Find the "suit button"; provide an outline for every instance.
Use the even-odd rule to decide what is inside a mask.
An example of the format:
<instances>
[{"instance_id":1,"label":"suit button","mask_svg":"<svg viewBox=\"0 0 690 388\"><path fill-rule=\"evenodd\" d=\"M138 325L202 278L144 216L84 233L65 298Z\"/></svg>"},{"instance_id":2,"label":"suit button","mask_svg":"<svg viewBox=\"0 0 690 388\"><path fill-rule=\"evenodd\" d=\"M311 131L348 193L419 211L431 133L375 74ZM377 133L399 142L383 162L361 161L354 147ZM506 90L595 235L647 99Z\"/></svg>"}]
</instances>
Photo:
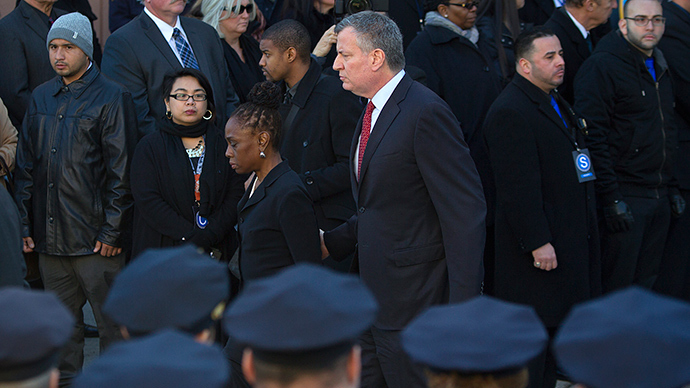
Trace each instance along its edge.
<instances>
[{"instance_id":1,"label":"suit button","mask_svg":"<svg viewBox=\"0 0 690 388\"><path fill-rule=\"evenodd\" d=\"M314 183L314 179L312 177L308 177L306 180L306 182L308 185L312 185Z\"/></svg>"},{"instance_id":2,"label":"suit button","mask_svg":"<svg viewBox=\"0 0 690 388\"><path fill-rule=\"evenodd\" d=\"M51 153L56 153L57 149L56 151L56 148L52 148L51 151Z\"/></svg>"},{"instance_id":3,"label":"suit button","mask_svg":"<svg viewBox=\"0 0 690 388\"><path fill-rule=\"evenodd\" d=\"M488 71L490 70L488 66L486 66L486 68L485 66L483 70L486 72L490 72Z\"/></svg>"},{"instance_id":4,"label":"suit button","mask_svg":"<svg viewBox=\"0 0 690 388\"><path fill-rule=\"evenodd\" d=\"M51 183L47 186L52 189L54 187L54 183Z\"/></svg>"},{"instance_id":5,"label":"suit button","mask_svg":"<svg viewBox=\"0 0 690 388\"><path fill-rule=\"evenodd\" d=\"M588 234L587 237L588 240L591 239L591 235Z\"/></svg>"},{"instance_id":6,"label":"suit button","mask_svg":"<svg viewBox=\"0 0 690 388\"><path fill-rule=\"evenodd\" d=\"M307 147L308 146L308 142L306 141L303 142L303 147Z\"/></svg>"},{"instance_id":7,"label":"suit button","mask_svg":"<svg viewBox=\"0 0 690 388\"><path fill-rule=\"evenodd\" d=\"M62 88L63 92L68 92L69 90L70 89L66 86Z\"/></svg>"},{"instance_id":8,"label":"suit button","mask_svg":"<svg viewBox=\"0 0 690 388\"><path fill-rule=\"evenodd\" d=\"M311 175L311 171L308 171L304 172L304 175L307 176Z\"/></svg>"},{"instance_id":9,"label":"suit button","mask_svg":"<svg viewBox=\"0 0 690 388\"><path fill-rule=\"evenodd\" d=\"M53 223L54 219L53 217L49 217L49 222L52 223Z\"/></svg>"},{"instance_id":10,"label":"suit button","mask_svg":"<svg viewBox=\"0 0 690 388\"><path fill-rule=\"evenodd\" d=\"M238 221L238 224L244 223L242 222L244 221L242 217L240 217Z\"/></svg>"},{"instance_id":11,"label":"suit button","mask_svg":"<svg viewBox=\"0 0 690 388\"><path fill-rule=\"evenodd\" d=\"M366 209L364 208L366 207L360 207L359 210L360 213L364 213Z\"/></svg>"},{"instance_id":12,"label":"suit button","mask_svg":"<svg viewBox=\"0 0 690 388\"><path fill-rule=\"evenodd\" d=\"M61 120L65 117L61 114L59 116L58 114L58 119Z\"/></svg>"}]
</instances>

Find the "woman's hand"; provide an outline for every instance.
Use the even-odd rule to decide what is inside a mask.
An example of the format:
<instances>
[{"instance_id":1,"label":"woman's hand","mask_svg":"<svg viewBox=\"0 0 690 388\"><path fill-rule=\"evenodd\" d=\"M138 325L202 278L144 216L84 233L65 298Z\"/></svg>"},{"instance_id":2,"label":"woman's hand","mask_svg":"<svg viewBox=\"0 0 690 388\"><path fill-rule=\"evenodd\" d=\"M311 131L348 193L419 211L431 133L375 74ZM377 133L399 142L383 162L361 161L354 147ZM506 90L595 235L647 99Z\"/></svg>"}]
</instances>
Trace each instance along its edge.
<instances>
[{"instance_id":1,"label":"woman's hand","mask_svg":"<svg viewBox=\"0 0 690 388\"><path fill-rule=\"evenodd\" d=\"M317 44L312 53L313 54L318 57L323 57L327 56L331 49L332 45L337 42L337 35L334 30L336 25L331 26L323 35Z\"/></svg>"}]
</instances>

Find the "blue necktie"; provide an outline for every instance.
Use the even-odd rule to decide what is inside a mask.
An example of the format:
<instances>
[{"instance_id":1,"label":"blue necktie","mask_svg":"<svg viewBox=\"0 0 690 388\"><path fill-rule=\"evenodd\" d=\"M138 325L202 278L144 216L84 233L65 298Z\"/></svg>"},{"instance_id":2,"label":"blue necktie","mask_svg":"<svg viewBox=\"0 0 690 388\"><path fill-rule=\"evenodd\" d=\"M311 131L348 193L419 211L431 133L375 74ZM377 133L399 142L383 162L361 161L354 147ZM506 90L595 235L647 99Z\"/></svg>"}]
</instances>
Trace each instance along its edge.
<instances>
[{"instance_id":1,"label":"blue necktie","mask_svg":"<svg viewBox=\"0 0 690 388\"><path fill-rule=\"evenodd\" d=\"M648 57L650 58L645 59L645 64L653 79L656 81L656 75L654 65L654 58L652 57Z\"/></svg>"},{"instance_id":2,"label":"blue necktie","mask_svg":"<svg viewBox=\"0 0 690 388\"><path fill-rule=\"evenodd\" d=\"M175 41L176 47L180 56L182 60L183 66L187 68L193 68L199 70L199 67L196 59L188 43L185 39L181 34L179 28L174 28L173 33L173 37Z\"/></svg>"},{"instance_id":3,"label":"blue necktie","mask_svg":"<svg viewBox=\"0 0 690 388\"><path fill-rule=\"evenodd\" d=\"M568 126L565 120L562 115L559 107L554 97L552 95L551 98L551 104L563 122L565 127L568 128Z\"/></svg>"}]
</instances>

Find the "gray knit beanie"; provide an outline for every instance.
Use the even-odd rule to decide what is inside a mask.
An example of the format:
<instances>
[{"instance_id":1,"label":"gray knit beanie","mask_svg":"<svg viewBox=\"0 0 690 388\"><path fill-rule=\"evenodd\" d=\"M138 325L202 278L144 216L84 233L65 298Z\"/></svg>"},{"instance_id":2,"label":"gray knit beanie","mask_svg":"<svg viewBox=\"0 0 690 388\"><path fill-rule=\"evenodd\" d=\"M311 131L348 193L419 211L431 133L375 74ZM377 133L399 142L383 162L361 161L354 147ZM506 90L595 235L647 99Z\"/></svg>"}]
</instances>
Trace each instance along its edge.
<instances>
[{"instance_id":1,"label":"gray knit beanie","mask_svg":"<svg viewBox=\"0 0 690 388\"><path fill-rule=\"evenodd\" d=\"M85 16L78 12L73 12L59 17L53 24L48 34L46 43L48 48L51 41L55 39L63 39L72 43L78 47L91 59L93 54L93 45L92 30L90 20Z\"/></svg>"}]
</instances>

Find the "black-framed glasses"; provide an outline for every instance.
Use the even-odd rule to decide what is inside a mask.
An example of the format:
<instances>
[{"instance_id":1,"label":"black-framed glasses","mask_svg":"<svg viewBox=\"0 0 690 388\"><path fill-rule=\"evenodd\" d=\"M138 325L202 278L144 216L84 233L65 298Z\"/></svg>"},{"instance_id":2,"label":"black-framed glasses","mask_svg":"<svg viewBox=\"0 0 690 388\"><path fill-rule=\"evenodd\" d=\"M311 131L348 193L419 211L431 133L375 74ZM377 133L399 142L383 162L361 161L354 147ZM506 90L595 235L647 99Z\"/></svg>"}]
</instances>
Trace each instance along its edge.
<instances>
[{"instance_id":1,"label":"black-framed glasses","mask_svg":"<svg viewBox=\"0 0 690 388\"><path fill-rule=\"evenodd\" d=\"M449 3L451 2L444 3L447 5L452 5L457 6L470 10L479 5L479 1L467 1L469 2L461 3Z\"/></svg>"},{"instance_id":2,"label":"black-framed glasses","mask_svg":"<svg viewBox=\"0 0 690 388\"><path fill-rule=\"evenodd\" d=\"M254 9L254 4L249 3L251 4L243 5L239 5L235 7L233 7L230 11L231 15L236 16L238 16L247 11L248 15L252 13ZM228 11L228 7L223 7L223 11Z\"/></svg>"},{"instance_id":3,"label":"black-framed glasses","mask_svg":"<svg viewBox=\"0 0 690 388\"><path fill-rule=\"evenodd\" d=\"M624 18L628 20L633 20L636 25L640 27L645 27L649 24L650 20L654 26L661 26L665 24L666 19L665 17L657 16L650 18L643 16L631 17L633 18L627 17Z\"/></svg>"},{"instance_id":4,"label":"black-framed glasses","mask_svg":"<svg viewBox=\"0 0 690 388\"><path fill-rule=\"evenodd\" d=\"M190 96L194 101L200 102L201 101L206 101L207 99L207 95L203 93L198 93L191 95L184 93L175 93L177 94L172 94L168 96L171 97L175 99L176 100L185 102L189 100Z\"/></svg>"}]
</instances>

